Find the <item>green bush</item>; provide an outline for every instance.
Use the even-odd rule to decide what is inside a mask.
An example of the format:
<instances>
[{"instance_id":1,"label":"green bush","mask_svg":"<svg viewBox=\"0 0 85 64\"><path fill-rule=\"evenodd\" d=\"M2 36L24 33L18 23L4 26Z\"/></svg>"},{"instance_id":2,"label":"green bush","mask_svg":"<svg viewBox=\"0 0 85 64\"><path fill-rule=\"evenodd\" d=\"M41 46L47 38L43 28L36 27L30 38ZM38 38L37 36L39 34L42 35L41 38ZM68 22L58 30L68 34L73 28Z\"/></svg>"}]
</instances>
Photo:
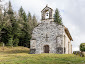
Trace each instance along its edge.
<instances>
[{"instance_id":1,"label":"green bush","mask_svg":"<svg viewBox=\"0 0 85 64\"><path fill-rule=\"evenodd\" d=\"M80 46L80 51L84 52L85 50L85 43L81 43Z\"/></svg>"},{"instance_id":2,"label":"green bush","mask_svg":"<svg viewBox=\"0 0 85 64\"><path fill-rule=\"evenodd\" d=\"M73 54L83 57L84 57L84 54L80 51L73 51Z\"/></svg>"}]
</instances>

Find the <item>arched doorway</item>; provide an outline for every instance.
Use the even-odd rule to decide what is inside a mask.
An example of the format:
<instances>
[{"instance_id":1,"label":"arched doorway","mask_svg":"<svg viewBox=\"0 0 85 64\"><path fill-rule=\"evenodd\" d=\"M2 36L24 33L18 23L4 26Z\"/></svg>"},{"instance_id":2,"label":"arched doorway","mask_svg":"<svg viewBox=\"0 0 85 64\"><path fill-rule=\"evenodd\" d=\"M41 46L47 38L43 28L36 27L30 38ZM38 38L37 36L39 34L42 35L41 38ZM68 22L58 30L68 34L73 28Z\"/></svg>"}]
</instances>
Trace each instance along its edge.
<instances>
[{"instance_id":1,"label":"arched doorway","mask_svg":"<svg viewBox=\"0 0 85 64\"><path fill-rule=\"evenodd\" d=\"M44 53L49 53L49 47L50 46L46 45L44 47Z\"/></svg>"}]
</instances>

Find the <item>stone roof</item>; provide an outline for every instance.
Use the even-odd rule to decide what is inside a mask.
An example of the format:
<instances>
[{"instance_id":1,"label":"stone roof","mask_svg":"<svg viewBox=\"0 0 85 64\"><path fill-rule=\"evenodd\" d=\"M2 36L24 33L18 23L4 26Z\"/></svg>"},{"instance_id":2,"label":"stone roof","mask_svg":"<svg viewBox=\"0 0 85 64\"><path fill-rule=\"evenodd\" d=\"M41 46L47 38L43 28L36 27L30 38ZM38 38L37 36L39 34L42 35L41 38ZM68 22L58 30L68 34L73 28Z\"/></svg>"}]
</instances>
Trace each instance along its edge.
<instances>
[{"instance_id":1,"label":"stone roof","mask_svg":"<svg viewBox=\"0 0 85 64\"><path fill-rule=\"evenodd\" d=\"M69 28L64 27L64 29L67 35L72 42L73 40L73 38L72 38L70 33L68 29Z\"/></svg>"},{"instance_id":2,"label":"stone roof","mask_svg":"<svg viewBox=\"0 0 85 64\"><path fill-rule=\"evenodd\" d=\"M44 12L42 11L48 8L52 10L53 12L53 9L49 7L48 6L47 4L46 7L40 12Z\"/></svg>"}]
</instances>

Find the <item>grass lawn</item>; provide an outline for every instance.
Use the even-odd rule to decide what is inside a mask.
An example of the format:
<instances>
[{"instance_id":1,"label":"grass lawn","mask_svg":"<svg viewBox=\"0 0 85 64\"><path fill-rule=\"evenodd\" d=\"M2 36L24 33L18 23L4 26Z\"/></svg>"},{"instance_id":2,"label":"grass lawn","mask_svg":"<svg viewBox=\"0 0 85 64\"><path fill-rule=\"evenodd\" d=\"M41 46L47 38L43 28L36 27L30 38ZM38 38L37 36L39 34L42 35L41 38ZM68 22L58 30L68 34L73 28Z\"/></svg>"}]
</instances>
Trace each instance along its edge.
<instances>
[{"instance_id":1,"label":"grass lawn","mask_svg":"<svg viewBox=\"0 0 85 64\"><path fill-rule=\"evenodd\" d=\"M2 47L0 47L0 64L85 64L85 57L80 57L75 55L69 54L29 54L29 49L24 47L12 47L14 48L9 47L5 47L5 48L4 52Z\"/></svg>"}]
</instances>

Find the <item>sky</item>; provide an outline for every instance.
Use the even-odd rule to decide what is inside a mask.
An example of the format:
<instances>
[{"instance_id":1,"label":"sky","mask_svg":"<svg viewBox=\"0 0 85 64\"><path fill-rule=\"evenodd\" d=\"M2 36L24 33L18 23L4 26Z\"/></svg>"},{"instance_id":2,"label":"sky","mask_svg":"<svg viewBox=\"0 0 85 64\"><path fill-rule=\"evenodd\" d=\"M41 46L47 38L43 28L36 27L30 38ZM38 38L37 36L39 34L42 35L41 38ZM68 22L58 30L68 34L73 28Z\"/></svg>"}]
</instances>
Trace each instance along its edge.
<instances>
[{"instance_id":1,"label":"sky","mask_svg":"<svg viewBox=\"0 0 85 64\"><path fill-rule=\"evenodd\" d=\"M85 38L84 40L85 36L85 0L10 0L12 3L12 4L14 11L18 11L21 6L23 7L26 13L30 12L33 16L34 13L34 16L35 14L39 22L41 18L41 11L48 3L49 8L50 7L55 11L56 8L58 8L60 12L60 16L61 14L63 24L68 28L71 35L73 39L72 43L73 49L72 47L73 51L75 51L79 50L79 47L81 43L85 43ZM9 0L4 0L4 2L8 2Z\"/></svg>"}]
</instances>

